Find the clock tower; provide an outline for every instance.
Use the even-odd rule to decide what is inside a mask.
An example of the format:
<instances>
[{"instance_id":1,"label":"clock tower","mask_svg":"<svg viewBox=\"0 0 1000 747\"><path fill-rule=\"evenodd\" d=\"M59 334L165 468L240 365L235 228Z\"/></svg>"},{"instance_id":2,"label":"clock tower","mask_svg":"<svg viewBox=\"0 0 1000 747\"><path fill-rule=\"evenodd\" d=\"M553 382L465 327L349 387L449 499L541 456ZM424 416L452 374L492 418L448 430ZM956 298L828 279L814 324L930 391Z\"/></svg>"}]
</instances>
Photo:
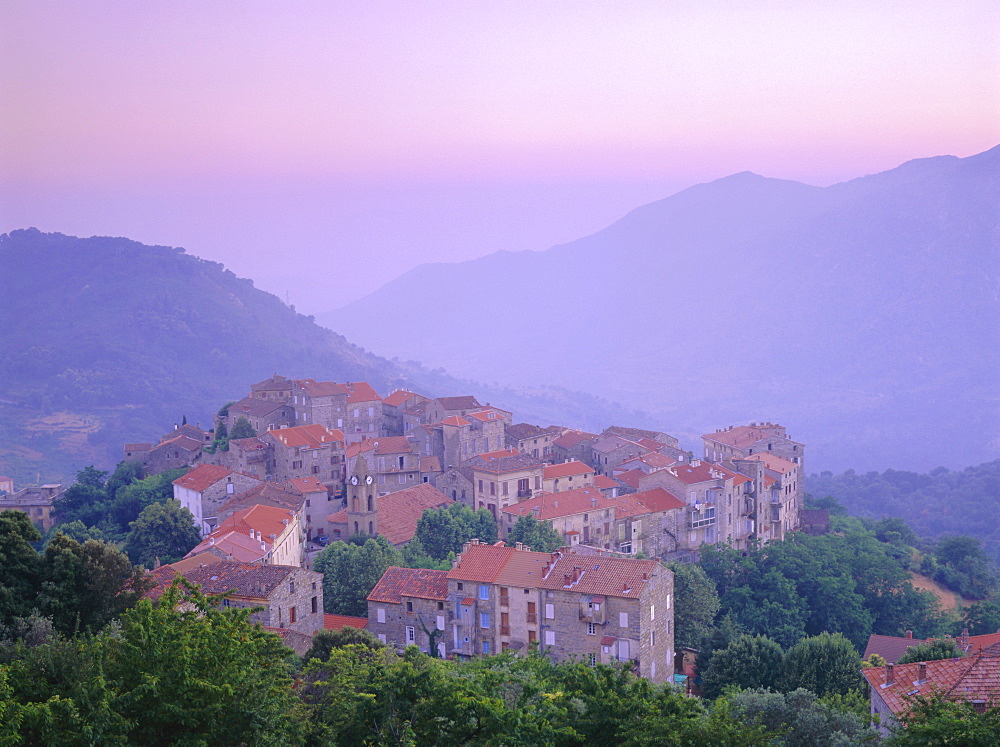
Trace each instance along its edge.
<instances>
[{"instance_id":1,"label":"clock tower","mask_svg":"<svg viewBox=\"0 0 1000 747\"><path fill-rule=\"evenodd\" d=\"M349 535L365 535L374 536L378 534L378 526L377 503L378 499L374 476L369 471L364 456L359 455L353 470L347 481L347 522Z\"/></svg>"}]
</instances>

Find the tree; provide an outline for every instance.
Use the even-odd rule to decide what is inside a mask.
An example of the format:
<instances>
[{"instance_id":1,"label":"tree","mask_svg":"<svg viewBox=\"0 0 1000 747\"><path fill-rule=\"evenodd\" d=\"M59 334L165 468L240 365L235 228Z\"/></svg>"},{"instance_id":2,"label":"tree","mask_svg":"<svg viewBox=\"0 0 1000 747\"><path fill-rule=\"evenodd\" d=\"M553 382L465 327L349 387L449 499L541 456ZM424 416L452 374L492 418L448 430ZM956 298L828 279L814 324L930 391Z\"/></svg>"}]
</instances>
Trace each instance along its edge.
<instances>
[{"instance_id":1,"label":"tree","mask_svg":"<svg viewBox=\"0 0 1000 747\"><path fill-rule=\"evenodd\" d=\"M476 511L461 503L455 502L447 506L424 511L417 525L415 536L429 556L437 560L442 560L452 553L460 552L464 544L472 539L477 539L487 543L495 543L497 536L496 524L491 513L483 508Z\"/></svg>"},{"instance_id":2,"label":"tree","mask_svg":"<svg viewBox=\"0 0 1000 747\"><path fill-rule=\"evenodd\" d=\"M347 626L337 630L323 630L313 636L311 648L302 656L303 663L307 663L314 658L322 662L328 660L332 651L337 648L350 645L357 645L366 646L371 649L382 648L386 644L381 643L376 636L366 630Z\"/></svg>"},{"instance_id":3,"label":"tree","mask_svg":"<svg viewBox=\"0 0 1000 747\"><path fill-rule=\"evenodd\" d=\"M929 747L946 744L961 745L965 747L993 747L1000 743L1000 707L987 707L984 712L979 712L972 703L962 700L951 700L942 695L916 696L908 712L901 717L900 728L895 731L888 743L893 747Z\"/></svg>"},{"instance_id":4,"label":"tree","mask_svg":"<svg viewBox=\"0 0 1000 747\"><path fill-rule=\"evenodd\" d=\"M39 557L32 544L41 540L41 535L25 512L14 510L0 511L0 625L8 625L16 618L26 617L31 613L39 582L40 564Z\"/></svg>"},{"instance_id":5,"label":"tree","mask_svg":"<svg viewBox=\"0 0 1000 747\"><path fill-rule=\"evenodd\" d=\"M553 552L563 545L563 539L551 526L548 522L539 521L529 514L520 517L508 534L507 542L508 546L513 546L519 542L524 544L528 549L539 552Z\"/></svg>"},{"instance_id":6,"label":"tree","mask_svg":"<svg viewBox=\"0 0 1000 747\"><path fill-rule=\"evenodd\" d=\"M402 554L382 536L367 539L361 546L340 541L331 543L314 558L313 569L323 574L324 610L329 613L358 616L367 616L367 597L389 566L402 566Z\"/></svg>"},{"instance_id":7,"label":"tree","mask_svg":"<svg viewBox=\"0 0 1000 747\"><path fill-rule=\"evenodd\" d=\"M783 666L783 654L780 645L775 641L764 636L744 635L734 640L727 648L714 652L707 670L702 675L701 688L706 697L713 698L720 696L725 688L733 685L744 689L763 688L767 689L775 686L781 677Z\"/></svg>"},{"instance_id":8,"label":"tree","mask_svg":"<svg viewBox=\"0 0 1000 747\"><path fill-rule=\"evenodd\" d=\"M675 646L692 648L701 651L709 645L714 620L720 609L720 603L715 585L702 568L696 564L674 562L667 565L674 574L674 604Z\"/></svg>"},{"instance_id":9,"label":"tree","mask_svg":"<svg viewBox=\"0 0 1000 747\"><path fill-rule=\"evenodd\" d=\"M200 536L191 513L175 499L171 499L165 503L153 503L142 510L137 519L130 524L131 529L126 539L125 550L134 563L151 567L157 561L166 564L180 559L198 544Z\"/></svg>"},{"instance_id":10,"label":"tree","mask_svg":"<svg viewBox=\"0 0 1000 747\"><path fill-rule=\"evenodd\" d=\"M117 466L114 472L108 479L104 487L107 498L113 500L120 489L137 481L145 478L145 470L141 462L135 461L122 461Z\"/></svg>"},{"instance_id":11,"label":"tree","mask_svg":"<svg viewBox=\"0 0 1000 747\"><path fill-rule=\"evenodd\" d=\"M246 438L251 438L258 435L247 418L241 416L236 421L229 436L229 440L236 440Z\"/></svg>"},{"instance_id":12,"label":"tree","mask_svg":"<svg viewBox=\"0 0 1000 747\"><path fill-rule=\"evenodd\" d=\"M1000 630L1000 603L991 600L972 603L963 613L962 625L968 629L971 635L979 635L991 633Z\"/></svg>"},{"instance_id":13,"label":"tree","mask_svg":"<svg viewBox=\"0 0 1000 747\"><path fill-rule=\"evenodd\" d=\"M820 701L815 694L805 689L799 688L785 694L758 689L742 691L727 697L733 716L746 723L762 726L770 731L782 734L773 744L795 747L802 745L821 747L846 746L878 742L878 734L869 726L869 719L834 708Z\"/></svg>"},{"instance_id":14,"label":"tree","mask_svg":"<svg viewBox=\"0 0 1000 747\"><path fill-rule=\"evenodd\" d=\"M821 697L830 694L845 695L854 690L860 690L862 683L860 672L860 658L852 643L839 633L824 633L799 641L786 652L783 665L782 689L789 690L804 688Z\"/></svg>"},{"instance_id":15,"label":"tree","mask_svg":"<svg viewBox=\"0 0 1000 747\"><path fill-rule=\"evenodd\" d=\"M963 653L958 647L953 639L948 638L930 640L907 649L898 660L897 663L904 664L963 657Z\"/></svg>"}]
</instances>

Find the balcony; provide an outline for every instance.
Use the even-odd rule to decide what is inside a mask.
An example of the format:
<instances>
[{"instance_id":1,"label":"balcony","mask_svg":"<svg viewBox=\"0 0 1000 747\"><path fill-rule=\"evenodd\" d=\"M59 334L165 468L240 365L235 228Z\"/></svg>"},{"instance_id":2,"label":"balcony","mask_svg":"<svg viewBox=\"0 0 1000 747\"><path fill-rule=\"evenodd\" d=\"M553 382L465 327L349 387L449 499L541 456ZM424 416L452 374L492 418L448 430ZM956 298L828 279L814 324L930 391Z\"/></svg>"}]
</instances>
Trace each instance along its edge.
<instances>
[{"instance_id":1,"label":"balcony","mask_svg":"<svg viewBox=\"0 0 1000 747\"><path fill-rule=\"evenodd\" d=\"M530 489L524 490L519 489L516 494L517 499L522 499L529 498L532 496L532 492Z\"/></svg>"}]
</instances>

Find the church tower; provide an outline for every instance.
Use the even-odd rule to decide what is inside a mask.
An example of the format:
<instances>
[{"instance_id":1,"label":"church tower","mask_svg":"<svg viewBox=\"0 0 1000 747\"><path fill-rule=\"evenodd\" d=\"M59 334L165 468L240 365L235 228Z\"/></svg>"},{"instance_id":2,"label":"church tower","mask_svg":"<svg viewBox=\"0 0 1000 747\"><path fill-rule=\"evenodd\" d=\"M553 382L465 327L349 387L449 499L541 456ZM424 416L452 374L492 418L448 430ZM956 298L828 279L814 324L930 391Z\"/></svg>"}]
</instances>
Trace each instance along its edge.
<instances>
[{"instance_id":1,"label":"church tower","mask_svg":"<svg viewBox=\"0 0 1000 747\"><path fill-rule=\"evenodd\" d=\"M359 455L356 462L353 472L349 477L347 483L347 513L348 535L355 535L359 534L373 536L378 535L378 527L377 504L378 499L374 476L369 471L364 457Z\"/></svg>"}]
</instances>

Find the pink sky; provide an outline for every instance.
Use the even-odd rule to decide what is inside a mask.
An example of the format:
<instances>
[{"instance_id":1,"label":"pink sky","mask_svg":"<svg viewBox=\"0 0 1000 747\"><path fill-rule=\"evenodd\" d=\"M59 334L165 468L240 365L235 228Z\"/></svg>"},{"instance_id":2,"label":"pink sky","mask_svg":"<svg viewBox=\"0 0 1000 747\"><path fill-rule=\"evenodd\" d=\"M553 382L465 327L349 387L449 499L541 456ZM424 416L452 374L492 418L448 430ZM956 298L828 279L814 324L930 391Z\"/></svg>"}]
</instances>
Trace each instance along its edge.
<instances>
[{"instance_id":1,"label":"pink sky","mask_svg":"<svg viewBox=\"0 0 1000 747\"><path fill-rule=\"evenodd\" d=\"M418 263L469 258L500 249L539 249L598 230L630 209L693 184L745 170L822 185L897 166L908 159L943 154L968 156L1000 143L1000 5L995 2L564 2L133 2L8 0L0 6L0 232L30 225L62 233L127 235L140 241L184 246L193 254L220 261L310 312L327 310L374 288Z\"/></svg>"}]
</instances>

